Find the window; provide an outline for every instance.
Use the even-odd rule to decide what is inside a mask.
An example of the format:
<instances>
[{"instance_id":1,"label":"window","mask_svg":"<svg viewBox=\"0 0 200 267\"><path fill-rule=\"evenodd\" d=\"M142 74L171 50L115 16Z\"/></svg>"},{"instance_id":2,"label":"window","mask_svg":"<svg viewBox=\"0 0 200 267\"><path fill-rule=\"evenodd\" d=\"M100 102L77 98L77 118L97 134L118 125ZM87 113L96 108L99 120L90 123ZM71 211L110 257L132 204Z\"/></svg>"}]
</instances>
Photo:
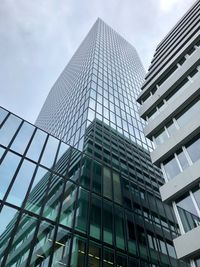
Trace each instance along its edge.
<instances>
[{"instance_id":1,"label":"window","mask_svg":"<svg viewBox=\"0 0 200 267\"><path fill-rule=\"evenodd\" d=\"M188 153L192 161L195 162L199 159L200 159L200 139L199 137L196 141L186 146L187 150Z\"/></svg>"},{"instance_id":2,"label":"window","mask_svg":"<svg viewBox=\"0 0 200 267\"><path fill-rule=\"evenodd\" d=\"M180 169L178 165L178 163L175 157L173 156L174 157L170 157L167 161L163 162L164 169L166 174L167 178L170 179L174 177L180 173Z\"/></svg>"}]
</instances>

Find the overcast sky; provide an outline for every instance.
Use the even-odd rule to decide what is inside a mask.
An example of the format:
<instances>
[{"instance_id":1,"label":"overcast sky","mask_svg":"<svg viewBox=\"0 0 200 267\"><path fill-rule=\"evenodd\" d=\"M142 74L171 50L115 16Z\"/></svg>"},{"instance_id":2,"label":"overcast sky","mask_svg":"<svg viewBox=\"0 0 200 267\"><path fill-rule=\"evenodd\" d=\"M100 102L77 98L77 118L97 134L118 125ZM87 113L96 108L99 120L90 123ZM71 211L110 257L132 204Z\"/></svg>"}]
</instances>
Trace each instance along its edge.
<instances>
[{"instance_id":1,"label":"overcast sky","mask_svg":"<svg viewBox=\"0 0 200 267\"><path fill-rule=\"evenodd\" d=\"M132 44L134 45L137 50L146 69L148 69L151 60L156 46L187 10L194 2L194 0L0 0L0 105L4 107L29 121L34 123L45 99L50 89L69 60L97 18L100 17Z\"/></svg>"}]
</instances>

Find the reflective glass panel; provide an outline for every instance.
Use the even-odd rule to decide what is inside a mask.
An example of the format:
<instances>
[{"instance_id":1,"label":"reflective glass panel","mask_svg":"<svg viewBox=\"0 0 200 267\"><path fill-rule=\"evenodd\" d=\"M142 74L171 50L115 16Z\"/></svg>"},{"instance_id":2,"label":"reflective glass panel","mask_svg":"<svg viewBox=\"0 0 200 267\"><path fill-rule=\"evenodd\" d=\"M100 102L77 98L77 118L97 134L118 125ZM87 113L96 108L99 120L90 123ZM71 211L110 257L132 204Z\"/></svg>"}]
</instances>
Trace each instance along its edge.
<instances>
[{"instance_id":1,"label":"reflective glass panel","mask_svg":"<svg viewBox=\"0 0 200 267\"><path fill-rule=\"evenodd\" d=\"M105 167L103 169L103 194L104 196L109 198L112 199L112 185L111 172L109 168Z\"/></svg>"},{"instance_id":2,"label":"reflective glass panel","mask_svg":"<svg viewBox=\"0 0 200 267\"><path fill-rule=\"evenodd\" d=\"M29 196L26 203L25 209L29 210L34 213L39 214L41 206L45 204L44 201L44 199L46 192L50 176L50 172L49 172L45 169L41 167L40 166L37 170L37 172L34 178L34 182L33 182Z\"/></svg>"},{"instance_id":3,"label":"reflective glass panel","mask_svg":"<svg viewBox=\"0 0 200 267\"><path fill-rule=\"evenodd\" d=\"M26 194L35 168L35 164L27 160L24 160L17 175L7 198L7 201L15 205L20 206L21 206L22 202L23 201Z\"/></svg>"},{"instance_id":4,"label":"reflective glass panel","mask_svg":"<svg viewBox=\"0 0 200 267\"><path fill-rule=\"evenodd\" d=\"M113 232L112 234L113 226L113 211L112 206L109 202L104 200L103 203L103 238L104 242L111 244L113 243Z\"/></svg>"},{"instance_id":5,"label":"reflective glass panel","mask_svg":"<svg viewBox=\"0 0 200 267\"><path fill-rule=\"evenodd\" d=\"M7 111L2 108L0 108L0 125L6 117L8 113L8 111Z\"/></svg>"},{"instance_id":6,"label":"reflective glass panel","mask_svg":"<svg viewBox=\"0 0 200 267\"><path fill-rule=\"evenodd\" d=\"M88 266L100 267L100 261L101 255L100 248L96 243L92 242L90 242L89 247L89 251Z\"/></svg>"},{"instance_id":7,"label":"reflective glass panel","mask_svg":"<svg viewBox=\"0 0 200 267\"><path fill-rule=\"evenodd\" d=\"M0 143L6 146L8 146L8 145L13 137L19 126L21 122L21 119L11 114L10 114L6 121L4 123L0 131Z\"/></svg>"},{"instance_id":8,"label":"reflective glass panel","mask_svg":"<svg viewBox=\"0 0 200 267\"><path fill-rule=\"evenodd\" d=\"M177 153L177 156L183 170L187 168L189 165L189 163L186 157L184 152L182 151L181 151Z\"/></svg>"},{"instance_id":9,"label":"reflective glass panel","mask_svg":"<svg viewBox=\"0 0 200 267\"><path fill-rule=\"evenodd\" d=\"M108 248L104 248L103 253L103 267L107 267L114 266L114 255L113 250L112 250Z\"/></svg>"},{"instance_id":10,"label":"reflective glass panel","mask_svg":"<svg viewBox=\"0 0 200 267\"><path fill-rule=\"evenodd\" d=\"M0 198L2 199L7 190L10 183L16 171L21 158L13 153L9 152L8 152L4 158L4 159L0 166Z\"/></svg>"},{"instance_id":11,"label":"reflective glass panel","mask_svg":"<svg viewBox=\"0 0 200 267\"><path fill-rule=\"evenodd\" d=\"M68 181L66 184L64 195L62 199L62 208L60 218L60 224L70 227L72 227L72 222L73 224L75 206L76 196L77 191L75 185L72 183Z\"/></svg>"},{"instance_id":12,"label":"reflective glass panel","mask_svg":"<svg viewBox=\"0 0 200 267\"><path fill-rule=\"evenodd\" d=\"M32 135L35 128L35 127L30 124L24 121L19 131L12 144L11 149L14 150L19 153L23 154L25 149Z\"/></svg>"},{"instance_id":13,"label":"reflective glass panel","mask_svg":"<svg viewBox=\"0 0 200 267\"><path fill-rule=\"evenodd\" d=\"M44 132L38 129L37 129L27 153L27 157L28 157L33 160L38 161L39 157L43 147L45 140L47 136L48 135Z\"/></svg>"},{"instance_id":14,"label":"reflective glass panel","mask_svg":"<svg viewBox=\"0 0 200 267\"><path fill-rule=\"evenodd\" d=\"M167 161L168 162L163 163L166 174L169 180L170 179L174 177L180 173L180 169L178 165L177 161L175 157L171 158Z\"/></svg>"},{"instance_id":15,"label":"reflective glass panel","mask_svg":"<svg viewBox=\"0 0 200 267\"><path fill-rule=\"evenodd\" d=\"M101 225L101 198L98 197L93 194L92 197L92 199L90 211L90 235L95 238L100 239Z\"/></svg>"},{"instance_id":16,"label":"reflective glass panel","mask_svg":"<svg viewBox=\"0 0 200 267\"><path fill-rule=\"evenodd\" d=\"M72 256L71 263L70 267L85 267L85 263L86 259L85 254L86 256L86 240L82 238L78 237L75 237L73 241Z\"/></svg>"},{"instance_id":17,"label":"reflective glass panel","mask_svg":"<svg viewBox=\"0 0 200 267\"><path fill-rule=\"evenodd\" d=\"M85 190L80 187L79 189L78 198L78 205L76 213L76 229L82 231L82 232L86 232L87 228L88 211L89 193Z\"/></svg>"},{"instance_id":18,"label":"reflective glass panel","mask_svg":"<svg viewBox=\"0 0 200 267\"><path fill-rule=\"evenodd\" d=\"M187 146L187 150L192 161L195 162L199 159L200 159L200 139L197 139L196 141L191 144Z\"/></svg>"},{"instance_id":19,"label":"reflective glass panel","mask_svg":"<svg viewBox=\"0 0 200 267\"><path fill-rule=\"evenodd\" d=\"M51 168L55 160L55 156L57 151L59 140L51 136L49 136L47 143L45 147L45 149L42 156L40 164L41 163L43 165L48 167Z\"/></svg>"}]
</instances>

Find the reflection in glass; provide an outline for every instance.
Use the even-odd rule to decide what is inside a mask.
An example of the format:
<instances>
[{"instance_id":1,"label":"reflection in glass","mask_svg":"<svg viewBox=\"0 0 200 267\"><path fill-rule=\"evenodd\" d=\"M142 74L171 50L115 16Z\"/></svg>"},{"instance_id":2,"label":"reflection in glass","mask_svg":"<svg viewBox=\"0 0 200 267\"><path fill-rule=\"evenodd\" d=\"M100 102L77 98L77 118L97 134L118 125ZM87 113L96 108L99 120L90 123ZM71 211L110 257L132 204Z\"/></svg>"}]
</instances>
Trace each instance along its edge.
<instances>
[{"instance_id":1,"label":"reflection in glass","mask_svg":"<svg viewBox=\"0 0 200 267\"><path fill-rule=\"evenodd\" d=\"M90 212L90 235L95 238L100 239L101 223L101 198L98 197L93 194L92 197Z\"/></svg>"},{"instance_id":2,"label":"reflection in glass","mask_svg":"<svg viewBox=\"0 0 200 267\"><path fill-rule=\"evenodd\" d=\"M114 255L113 250L112 250L108 248L104 248L103 253L103 267L107 267L114 266Z\"/></svg>"},{"instance_id":3,"label":"reflection in glass","mask_svg":"<svg viewBox=\"0 0 200 267\"><path fill-rule=\"evenodd\" d=\"M38 131L36 131L30 146L27 153L27 157L28 157L33 160L38 161L39 157L43 147L45 140L47 136L48 135L44 132L38 129L36 130Z\"/></svg>"},{"instance_id":4,"label":"reflection in glass","mask_svg":"<svg viewBox=\"0 0 200 267\"><path fill-rule=\"evenodd\" d=\"M45 204L44 201L45 196L49 181L50 177L50 172L49 172L45 169L41 167L39 167L35 176L34 179L29 196L26 203L25 209L26 209L34 213L39 214L41 207Z\"/></svg>"},{"instance_id":5,"label":"reflection in glass","mask_svg":"<svg viewBox=\"0 0 200 267\"><path fill-rule=\"evenodd\" d=\"M75 237L73 241L72 256L70 267L83 267L85 266L86 256L85 258L86 252L86 240L84 238L76 237Z\"/></svg>"},{"instance_id":6,"label":"reflection in glass","mask_svg":"<svg viewBox=\"0 0 200 267\"><path fill-rule=\"evenodd\" d=\"M125 236L124 221L123 209L120 208L115 205L115 233L116 241L116 245L118 248L125 249L124 234Z\"/></svg>"},{"instance_id":7,"label":"reflection in glass","mask_svg":"<svg viewBox=\"0 0 200 267\"><path fill-rule=\"evenodd\" d=\"M2 199L4 196L12 179L14 174L15 174L17 168L20 161L20 157L14 154L15 153L8 152L4 158L4 159L0 166L0 198Z\"/></svg>"},{"instance_id":8,"label":"reflection in glass","mask_svg":"<svg viewBox=\"0 0 200 267\"><path fill-rule=\"evenodd\" d=\"M19 131L12 144L11 149L14 150L19 153L23 154L32 135L35 128L35 127L28 123L24 121Z\"/></svg>"},{"instance_id":9,"label":"reflection in glass","mask_svg":"<svg viewBox=\"0 0 200 267\"><path fill-rule=\"evenodd\" d=\"M100 258L101 254L100 252L100 248L96 243L92 242L90 242L89 247L89 251L88 266L100 267Z\"/></svg>"},{"instance_id":10,"label":"reflection in glass","mask_svg":"<svg viewBox=\"0 0 200 267\"><path fill-rule=\"evenodd\" d=\"M58 230L55 243L54 252L53 257L52 266L57 267L63 266L67 266L69 253L70 237L70 232L60 227L58 227Z\"/></svg>"},{"instance_id":11,"label":"reflection in glass","mask_svg":"<svg viewBox=\"0 0 200 267\"><path fill-rule=\"evenodd\" d=\"M103 238L104 242L111 244L113 243L113 236L112 232L113 226L113 215L112 204L111 206L110 202L104 200L103 203Z\"/></svg>"},{"instance_id":12,"label":"reflection in glass","mask_svg":"<svg viewBox=\"0 0 200 267\"><path fill-rule=\"evenodd\" d=\"M5 149L1 147L0 148L0 161L5 151Z\"/></svg>"},{"instance_id":13,"label":"reflection in glass","mask_svg":"<svg viewBox=\"0 0 200 267\"><path fill-rule=\"evenodd\" d=\"M164 163L163 163L166 175L167 175L168 179L170 179L174 177L180 173L180 169L178 165L177 161L175 157L174 157L172 158L171 158L167 161Z\"/></svg>"},{"instance_id":14,"label":"reflection in glass","mask_svg":"<svg viewBox=\"0 0 200 267\"><path fill-rule=\"evenodd\" d=\"M8 145L13 137L19 126L21 122L21 119L11 114L9 116L3 125L0 131L0 144L1 144L5 146L9 146Z\"/></svg>"},{"instance_id":15,"label":"reflection in glass","mask_svg":"<svg viewBox=\"0 0 200 267\"><path fill-rule=\"evenodd\" d=\"M182 151L181 151L177 153L177 156L183 170L187 168L189 165L188 160L187 160L184 152Z\"/></svg>"},{"instance_id":16,"label":"reflection in glass","mask_svg":"<svg viewBox=\"0 0 200 267\"><path fill-rule=\"evenodd\" d=\"M44 266L44 267L48 266L49 260L52 253L51 252L51 248L53 244L54 230L54 226L44 221L43 220L40 224L40 227L38 232L36 241L37 243L35 244L31 260L30 265L30 267L32 267L39 266L37 267Z\"/></svg>"},{"instance_id":17,"label":"reflection in glass","mask_svg":"<svg viewBox=\"0 0 200 267\"><path fill-rule=\"evenodd\" d=\"M45 149L42 156L40 164L41 163L43 165L48 167L51 168L55 160L55 156L57 151L58 144L59 140L51 136L50 135L46 144Z\"/></svg>"},{"instance_id":18,"label":"reflection in glass","mask_svg":"<svg viewBox=\"0 0 200 267\"><path fill-rule=\"evenodd\" d=\"M113 183L114 197L114 201L120 204L122 204L121 186L119 174L115 172L113 172Z\"/></svg>"},{"instance_id":19,"label":"reflection in glass","mask_svg":"<svg viewBox=\"0 0 200 267\"><path fill-rule=\"evenodd\" d=\"M35 164L27 160L24 160L16 177L8 196L7 201L15 205L20 206L21 206L22 201L23 201L29 186L35 168Z\"/></svg>"},{"instance_id":20,"label":"reflection in glass","mask_svg":"<svg viewBox=\"0 0 200 267\"><path fill-rule=\"evenodd\" d=\"M92 179L92 185L93 191L98 193L101 194L102 188L102 169L101 165L96 162L93 162L93 166Z\"/></svg>"},{"instance_id":21,"label":"reflection in glass","mask_svg":"<svg viewBox=\"0 0 200 267\"><path fill-rule=\"evenodd\" d=\"M75 203L77 191L75 185L72 183L68 181L66 184L64 195L62 199L62 206L60 218L60 224L64 225L65 226L72 227L73 221L74 219Z\"/></svg>"},{"instance_id":22,"label":"reflection in glass","mask_svg":"<svg viewBox=\"0 0 200 267\"><path fill-rule=\"evenodd\" d=\"M0 264L1 266L1 261L3 257L4 253L4 249L5 250L7 246L11 236L12 230L15 225L16 219L17 221L18 214L17 210L16 210L5 205L4 204L3 208L0 213L0 252Z\"/></svg>"},{"instance_id":23,"label":"reflection in glass","mask_svg":"<svg viewBox=\"0 0 200 267\"><path fill-rule=\"evenodd\" d=\"M112 185L111 172L109 168L105 167L103 169L103 194L104 196L109 198L112 199Z\"/></svg>"},{"instance_id":24,"label":"reflection in glass","mask_svg":"<svg viewBox=\"0 0 200 267\"><path fill-rule=\"evenodd\" d=\"M9 112L0 107L0 124L3 122L6 117L8 113Z\"/></svg>"},{"instance_id":25,"label":"reflection in glass","mask_svg":"<svg viewBox=\"0 0 200 267\"><path fill-rule=\"evenodd\" d=\"M7 261L5 266L12 267L10 266L15 266L17 267L22 266L26 266L26 265L30 250L32 246L31 244L33 239L34 234L37 221L36 219L27 215L23 215L21 218L20 222L16 231L17 234L15 234L10 251L10 253L8 256Z\"/></svg>"},{"instance_id":26,"label":"reflection in glass","mask_svg":"<svg viewBox=\"0 0 200 267\"><path fill-rule=\"evenodd\" d=\"M88 209L89 197L89 193L85 190L80 187L79 189L78 198L78 205L76 213L76 229L83 232L86 232L87 228L88 214Z\"/></svg>"},{"instance_id":27,"label":"reflection in glass","mask_svg":"<svg viewBox=\"0 0 200 267\"><path fill-rule=\"evenodd\" d=\"M198 139L194 142L191 144L187 146L187 150L190 157L192 161L192 162L196 162L199 158L200 160L200 138Z\"/></svg>"}]
</instances>

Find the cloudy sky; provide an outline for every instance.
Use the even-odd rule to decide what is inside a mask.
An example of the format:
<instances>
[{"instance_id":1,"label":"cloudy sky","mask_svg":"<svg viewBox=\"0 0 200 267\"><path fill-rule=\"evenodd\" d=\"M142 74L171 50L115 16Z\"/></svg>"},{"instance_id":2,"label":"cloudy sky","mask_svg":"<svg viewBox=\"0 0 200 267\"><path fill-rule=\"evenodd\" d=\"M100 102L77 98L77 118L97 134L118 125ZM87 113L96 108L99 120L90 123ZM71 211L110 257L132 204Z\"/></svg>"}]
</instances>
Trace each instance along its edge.
<instances>
[{"instance_id":1,"label":"cloudy sky","mask_svg":"<svg viewBox=\"0 0 200 267\"><path fill-rule=\"evenodd\" d=\"M174 25L194 2L194 0L0 0L0 105L15 113L29 121L34 123L37 116L50 89L69 60L97 18L101 18L118 32L136 48L146 69L150 63L156 46Z\"/></svg>"}]
</instances>

